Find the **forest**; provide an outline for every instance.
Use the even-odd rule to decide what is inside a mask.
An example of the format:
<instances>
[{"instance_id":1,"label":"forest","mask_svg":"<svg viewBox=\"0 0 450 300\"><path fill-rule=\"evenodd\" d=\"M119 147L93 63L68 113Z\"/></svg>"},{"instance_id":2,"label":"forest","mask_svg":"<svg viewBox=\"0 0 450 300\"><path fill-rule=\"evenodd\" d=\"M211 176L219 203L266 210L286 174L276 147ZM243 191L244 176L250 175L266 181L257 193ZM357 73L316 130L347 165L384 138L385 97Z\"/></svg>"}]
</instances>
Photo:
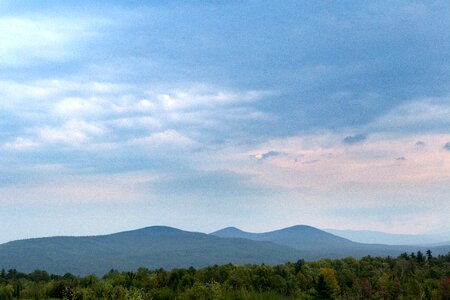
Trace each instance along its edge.
<instances>
[{"instance_id":1,"label":"forest","mask_svg":"<svg viewBox=\"0 0 450 300\"><path fill-rule=\"evenodd\" d=\"M302 260L274 266L264 265L216 265L198 269L193 268L168 270L160 269L153 270L141 268L134 272L122 272L113 269L102 277L94 275L78 276L68 273L64 275L49 274L44 270L36 270L28 274L13 269L0 271L0 300L13 299L141 299L441 299L450 300L450 254L435 256L428 250L425 254L419 251L415 253L404 253L396 258L367 256L360 259L349 258L339 259L324 259L308 262Z\"/></svg>"}]
</instances>

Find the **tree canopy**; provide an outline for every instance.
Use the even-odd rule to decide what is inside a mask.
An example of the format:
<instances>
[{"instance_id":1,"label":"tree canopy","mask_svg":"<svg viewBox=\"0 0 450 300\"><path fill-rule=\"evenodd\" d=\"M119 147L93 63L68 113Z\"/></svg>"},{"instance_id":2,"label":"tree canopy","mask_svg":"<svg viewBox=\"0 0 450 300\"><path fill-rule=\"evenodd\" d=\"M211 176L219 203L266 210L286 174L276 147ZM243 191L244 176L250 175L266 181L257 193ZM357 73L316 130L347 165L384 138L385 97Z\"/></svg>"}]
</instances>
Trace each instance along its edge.
<instances>
[{"instance_id":1,"label":"tree canopy","mask_svg":"<svg viewBox=\"0 0 450 300\"><path fill-rule=\"evenodd\" d=\"M358 260L350 257L342 259L324 259L311 262L300 261L273 266L264 265L216 265L198 269L193 268L169 270L140 268L132 272L123 272L112 269L101 278L94 275L81 277L70 274L60 275L49 274L44 270L36 270L28 274L13 270L1 270L0 279L0 300L21 299L118 299L284 299L433 299L450 300L450 254L434 257L430 251L425 254L419 253L403 254L396 258L384 258L367 256Z\"/></svg>"}]
</instances>

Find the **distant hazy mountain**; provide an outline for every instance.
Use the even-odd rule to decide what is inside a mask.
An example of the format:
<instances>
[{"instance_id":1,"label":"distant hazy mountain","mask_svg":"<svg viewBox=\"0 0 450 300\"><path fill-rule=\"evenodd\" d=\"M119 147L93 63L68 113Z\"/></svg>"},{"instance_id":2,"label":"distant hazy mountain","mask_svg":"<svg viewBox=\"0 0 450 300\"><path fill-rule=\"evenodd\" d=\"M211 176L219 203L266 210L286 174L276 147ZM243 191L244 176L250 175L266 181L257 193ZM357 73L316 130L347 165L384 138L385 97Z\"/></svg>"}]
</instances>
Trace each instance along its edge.
<instances>
[{"instance_id":1,"label":"distant hazy mountain","mask_svg":"<svg viewBox=\"0 0 450 300\"><path fill-rule=\"evenodd\" d=\"M346 247L354 247L355 243L349 240L343 238L307 225L298 225L274 231L261 233L255 233L245 232L234 227L228 227L210 234L215 236L231 238L236 237L250 239L260 241L270 241L281 245L285 245L293 248L311 251L323 250L324 247L339 247L337 248Z\"/></svg>"},{"instance_id":2,"label":"distant hazy mountain","mask_svg":"<svg viewBox=\"0 0 450 300\"><path fill-rule=\"evenodd\" d=\"M232 263L240 264L249 263L259 263L274 264L297 260L305 255L300 251L268 242L256 242L252 240L240 239L225 239L201 233L187 232L173 228L156 226L137 230L102 236L82 237L55 237L21 240L11 242L0 245L0 268L10 269L15 268L23 272L30 272L36 269L44 269L51 273L62 274L68 272L79 274L97 273L102 275L113 268L121 270L135 270L140 267L157 268L161 267L169 269L176 267L201 267L209 265Z\"/></svg>"},{"instance_id":3,"label":"distant hazy mountain","mask_svg":"<svg viewBox=\"0 0 450 300\"><path fill-rule=\"evenodd\" d=\"M351 256L356 257L360 257L368 255L379 256L396 256L403 252L414 252L418 250L425 251L429 248L439 254L445 254L450 250L450 246L432 247L437 245L421 246L393 245L377 244L368 244L355 242L307 225L298 225L274 231L261 233L252 233L243 231L233 227L228 227L212 233L211 235L230 238L237 237L255 240L256 241L268 241L287 246L297 249L309 254L313 253L312 257L316 258L318 257L337 258Z\"/></svg>"},{"instance_id":4,"label":"distant hazy mountain","mask_svg":"<svg viewBox=\"0 0 450 300\"><path fill-rule=\"evenodd\" d=\"M434 235L424 235L402 234L393 234L375 231L357 230L345 230L327 229L323 230L333 234L356 242L365 243L385 244L392 245L420 245L424 244L428 245L437 244L450 244L450 236L446 237Z\"/></svg>"},{"instance_id":5,"label":"distant hazy mountain","mask_svg":"<svg viewBox=\"0 0 450 300\"><path fill-rule=\"evenodd\" d=\"M175 267L203 267L208 265L234 263L238 264L257 263L275 264L302 259L310 260L323 258L360 257L368 255L387 256L398 256L401 252L426 251L426 247L412 246L394 246L356 243L310 226L301 225L264 233L249 233L230 227L211 234L184 231L170 227L156 226L108 235L85 237L54 237L22 240L14 241L0 245L0 269L16 269L23 272L30 272L36 269L43 269L56 274L69 272L80 275L94 273L102 275L111 269L125 270L135 270L140 267L171 269ZM450 251L450 245L431 248L434 254L445 254Z\"/></svg>"}]
</instances>

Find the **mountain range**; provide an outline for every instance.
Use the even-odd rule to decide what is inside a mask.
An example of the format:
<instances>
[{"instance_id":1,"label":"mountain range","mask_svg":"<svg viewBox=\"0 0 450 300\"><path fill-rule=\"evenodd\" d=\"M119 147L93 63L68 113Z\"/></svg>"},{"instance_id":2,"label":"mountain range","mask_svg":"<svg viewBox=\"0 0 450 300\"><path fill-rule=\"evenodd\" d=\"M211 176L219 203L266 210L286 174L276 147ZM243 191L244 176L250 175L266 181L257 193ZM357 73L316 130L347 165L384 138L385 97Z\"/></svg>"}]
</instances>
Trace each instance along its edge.
<instances>
[{"instance_id":1,"label":"mountain range","mask_svg":"<svg viewBox=\"0 0 450 300\"><path fill-rule=\"evenodd\" d=\"M0 245L0 269L16 269L23 272L30 272L36 269L42 269L55 274L71 273L81 275L94 273L102 276L111 269L127 270L135 270L140 267L169 269L181 267L204 267L209 265L230 263L239 264L277 264L300 259L313 260L323 258L338 258L352 256L356 258L368 255L379 256L396 256L403 252L426 251L429 247L434 254L447 254L450 250L450 245L433 247L417 246L399 246L357 243L310 226L300 225L263 233L251 233L230 227L208 234L197 232L191 232L164 226L156 226L106 235L79 237L51 237L20 240L8 242Z\"/></svg>"},{"instance_id":2,"label":"mountain range","mask_svg":"<svg viewBox=\"0 0 450 300\"><path fill-rule=\"evenodd\" d=\"M268 241L303 251L307 253L306 259L333 258L341 258L349 256L357 258L368 255L377 256L396 256L402 252L425 251L429 248L432 248L440 254L446 254L450 248L450 243L443 245L399 245L371 244L355 242L350 240L310 226L304 225L298 225L274 231L259 233L253 233L242 231L234 227L228 227L210 234L225 238L244 238L259 241Z\"/></svg>"},{"instance_id":3,"label":"mountain range","mask_svg":"<svg viewBox=\"0 0 450 300\"><path fill-rule=\"evenodd\" d=\"M395 234L375 231L365 230L348 230L326 229L322 229L325 231L333 234L339 236L349 239L356 242L365 243L378 243L392 245L439 245L450 244L450 233L445 234Z\"/></svg>"}]
</instances>

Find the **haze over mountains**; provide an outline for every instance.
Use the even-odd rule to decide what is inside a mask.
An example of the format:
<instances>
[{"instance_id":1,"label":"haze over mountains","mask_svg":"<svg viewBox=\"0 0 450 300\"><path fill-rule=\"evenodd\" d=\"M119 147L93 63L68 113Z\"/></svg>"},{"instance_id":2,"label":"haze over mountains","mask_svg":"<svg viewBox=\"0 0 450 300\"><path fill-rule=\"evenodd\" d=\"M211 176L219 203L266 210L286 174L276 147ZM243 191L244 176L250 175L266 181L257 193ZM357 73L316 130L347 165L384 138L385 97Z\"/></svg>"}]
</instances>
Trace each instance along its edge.
<instances>
[{"instance_id":1,"label":"haze over mountains","mask_svg":"<svg viewBox=\"0 0 450 300\"><path fill-rule=\"evenodd\" d=\"M13 268L26 272L30 272L36 269L44 269L51 273L62 274L69 272L76 274L85 274L94 273L102 275L111 269L128 270L135 270L140 267L159 268L171 269L177 267L202 267L215 264L225 264L231 262L239 264L252 263L261 263L274 264L295 260L305 255L300 251L269 242L258 242L250 240L237 238L227 239L196 232L188 232L173 228L161 226L154 226L136 230L107 235L84 237L54 237L31 239L14 241L0 245L0 268L8 269Z\"/></svg>"},{"instance_id":2,"label":"haze over mountains","mask_svg":"<svg viewBox=\"0 0 450 300\"><path fill-rule=\"evenodd\" d=\"M411 252L419 249L423 250L427 246L403 245L369 244L355 242L307 225L298 225L278 230L261 233L253 233L245 232L233 227L228 227L210 234L228 238L234 238L238 237L260 241L267 241L297 249L311 253L313 259L328 257L331 258L337 258L349 256L360 257L368 255L381 256L395 256L402 252ZM437 245L436 250L443 251ZM443 246L444 253L447 252Z\"/></svg>"},{"instance_id":3,"label":"haze over mountains","mask_svg":"<svg viewBox=\"0 0 450 300\"><path fill-rule=\"evenodd\" d=\"M101 275L113 268L120 270L135 270L140 267L172 269L178 267L202 267L210 265L231 263L238 264L259 263L277 264L300 259L312 260L323 258L360 257L368 255L385 256L396 256L403 252L424 251L430 248L435 255L449 253L450 246L429 247L419 246L397 246L357 243L310 226L300 225L264 233L253 233L245 232L233 227L228 227L210 234L190 232L163 226L155 226L107 235L83 237L54 237L31 239L14 241L0 245L0 268L8 269L13 268L23 272L30 272L36 269L44 269L51 273L62 274L69 272L79 275L93 273Z\"/></svg>"},{"instance_id":4,"label":"haze over mountains","mask_svg":"<svg viewBox=\"0 0 450 300\"><path fill-rule=\"evenodd\" d=\"M324 231L349 239L356 242L367 243L378 243L392 245L413 245L428 244L426 245L435 244L450 244L450 234L447 236L442 235L420 234L395 234L376 231L362 230L347 230L327 229L323 229Z\"/></svg>"}]
</instances>

